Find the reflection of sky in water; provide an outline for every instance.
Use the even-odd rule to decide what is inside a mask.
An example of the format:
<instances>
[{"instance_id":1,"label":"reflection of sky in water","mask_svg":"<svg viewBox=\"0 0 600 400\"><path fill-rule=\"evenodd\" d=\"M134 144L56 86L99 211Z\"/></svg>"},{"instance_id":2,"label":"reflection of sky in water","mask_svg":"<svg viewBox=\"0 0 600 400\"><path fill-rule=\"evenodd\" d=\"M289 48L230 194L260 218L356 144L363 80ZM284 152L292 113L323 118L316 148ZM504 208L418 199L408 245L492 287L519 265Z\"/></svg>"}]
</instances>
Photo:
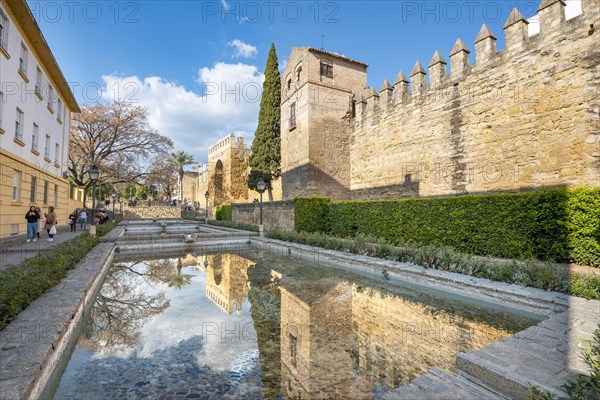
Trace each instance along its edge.
<instances>
[{"instance_id":1,"label":"reflection of sky in water","mask_svg":"<svg viewBox=\"0 0 600 400\"><path fill-rule=\"evenodd\" d=\"M72 397L86 381L85 377L94 376L102 386L111 385L111 380L125 387L132 383L134 388L143 387L144 369L166 375L168 370L178 371L177 375L191 375L192 382L196 382L198 371L206 371L216 377L225 385L231 383L231 371L240 371L240 365L246 365L244 372L260 373L258 366L256 336L250 313L250 304L246 298L239 313L227 314L206 296L206 272L195 268L182 268L181 275L192 275L191 282L180 289L170 288L164 283L150 283L132 272L122 276L121 283L131 287L134 293L141 293L150 296L164 292L171 305L167 309L145 323L141 329L137 345L109 355L101 351L90 351L85 348L85 339L81 339L72 356L60 382L55 398L101 398L98 385L90 384L91 390L82 397ZM135 265L132 270L139 273L147 271L145 266ZM155 378L149 378L148 385L161 385ZM128 374L134 380L129 383ZM253 387L260 388L259 382ZM156 370L164 366L166 370ZM172 386L165 382L166 387Z\"/></svg>"}]
</instances>

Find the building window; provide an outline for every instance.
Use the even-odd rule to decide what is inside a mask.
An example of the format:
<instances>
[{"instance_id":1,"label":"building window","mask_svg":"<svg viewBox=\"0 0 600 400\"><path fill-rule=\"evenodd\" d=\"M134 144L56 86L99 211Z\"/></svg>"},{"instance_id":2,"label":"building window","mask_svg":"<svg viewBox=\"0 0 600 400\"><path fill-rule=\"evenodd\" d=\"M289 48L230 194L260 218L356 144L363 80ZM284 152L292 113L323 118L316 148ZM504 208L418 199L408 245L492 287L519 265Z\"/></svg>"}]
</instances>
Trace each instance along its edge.
<instances>
[{"instance_id":1,"label":"building window","mask_svg":"<svg viewBox=\"0 0 600 400\"><path fill-rule=\"evenodd\" d=\"M290 334L289 336L290 344L290 356L291 364L295 367L297 367L297 339L294 335Z\"/></svg>"},{"instance_id":2,"label":"building window","mask_svg":"<svg viewBox=\"0 0 600 400\"><path fill-rule=\"evenodd\" d=\"M24 115L22 111L18 108L16 110L15 132L15 139L16 139L22 142L23 140L23 127Z\"/></svg>"},{"instance_id":3,"label":"building window","mask_svg":"<svg viewBox=\"0 0 600 400\"><path fill-rule=\"evenodd\" d=\"M54 161L57 165L59 161L59 159L60 147L58 143L56 143L55 146L55 157Z\"/></svg>"},{"instance_id":4,"label":"building window","mask_svg":"<svg viewBox=\"0 0 600 400\"><path fill-rule=\"evenodd\" d=\"M32 141L32 145L31 149L35 151L39 150L38 149L39 131L39 127L37 124L33 123Z\"/></svg>"},{"instance_id":5,"label":"building window","mask_svg":"<svg viewBox=\"0 0 600 400\"><path fill-rule=\"evenodd\" d=\"M294 129L296 126L296 104L294 103L290 105L290 122L289 127L290 129Z\"/></svg>"},{"instance_id":6,"label":"building window","mask_svg":"<svg viewBox=\"0 0 600 400\"><path fill-rule=\"evenodd\" d=\"M51 158L50 157L50 136L48 135L46 135L45 147L44 156L47 159Z\"/></svg>"},{"instance_id":7,"label":"building window","mask_svg":"<svg viewBox=\"0 0 600 400\"><path fill-rule=\"evenodd\" d=\"M14 173L13 178L12 197L12 201L14 202L18 202L20 198L20 192L21 174L20 172L15 170Z\"/></svg>"},{"instance_id":8,"label":"building window","mask_svg":"<svg viewBox=\"0 0 600 400\"><path fill-rule=\"evenodd\" d=\"M33 204L35 203L37 186L37 178L33 176L31 178L30 201L30 203Z\"/></svg>"},{"instance_id":9,"label":"building window","mask_svg":"<svg viewBox=\"0 0 600 400\"><path fill-rule=\"evenodd\" d=\"M26 77L27 73L28 55L28 51L24 43L21 42L21 50L19 64L19 71L22 72Z\"/></svg>"},{"instance_id":10,"label":"building window","mask_svg":"<svg viewBox=\"0 0 600 400\"><path fill-rule=\"evenodd\" d=\"M8 38L8 19L7 17L1 9L0 11L0 44L3 48L7 48Z\"/></svg>"},{"instance_id":11,"label":"building window","mask_svg":"<svg viewBox=\"0 0 600 400\"><path fill-rule=\"evenodd\" d=\"M42 83L42 72L40 68L38 67L37 66L36 73L36 77L35 90L36 94L40 95L41 97Z\"/></svg>"},{"instance_id":12,"label":"building window","mask_svg":"<svg viewBox=\"0 0 600 400\"><path fill-rule=\"evenodd\" d=\"M62 115L63 105L61 100L59 99L57 99L57 120L60 122L62 122Z\"/></svg>"},{"instance_id":13,"label":"building window","mask_svg":"<svg viewBox=\"0 0 600 400\"><path fill-rule=\"evenodd\" d=\"M48 181L44 181L43 199L43 203L46 204L48 203L48 185L49 187Z\"/></svg>"},{"instance_id":14,"label":"building window","mask_svg":"<svg viewBox=\"0 0 600 400\"><path fill-rule=\"evenodd\" d=\"M290 77L287 81L287 90L289 91L291 89L291 85L292 81Z\"/></svg>"},{"instance_id":15,"label":"building window","mask_svg":"<svg viewBox=\"0 0 600 400\"><path fill-rule=\"evenodd\" d=\"M53 204L56 208L57 204L58 190L58 186L56 183L54 186Z\"/></svg>"},{"instance_id":16,"label":"building window","mask_svg":"<svg viewBox=\"0 0 600 400\"><path fill-rule=\"evenodd\" d=\"M47 106L50 111L53 112L54 93L54 90L52 86L50 84L48 87L48 101Z\"/></svg>"},{"instance_id":17,"label":"building window","mask_svg":"<svg viewBox=\"0 0 600 400\"><path fill-rule=\"evenodd\" d=\"M297 68L296 73L296 80L299 81L300 81L301 77L302 67L301 65Z\"/></svg>"},{"instance_id":18,"label":"building window","mask_svg":"<svg viewBox=\"0 0 600 400\"><path fill-rule=\"evenodd\" d=\"M352 118L356 117L356 101L354 100L352 100L351 105L351 114Z\"/></svg>"},{"instance_id":19,"label":"building window","mask_svg":"<svg viewBox=\"0 0 600 400\"><path fill-rule=\"evenodd\" d=\"M333 65L329 63L325 62L321 62L320 65L320 74L321 76L325 76L331 78L333 78Z\"/></svg>"}]
</instances>

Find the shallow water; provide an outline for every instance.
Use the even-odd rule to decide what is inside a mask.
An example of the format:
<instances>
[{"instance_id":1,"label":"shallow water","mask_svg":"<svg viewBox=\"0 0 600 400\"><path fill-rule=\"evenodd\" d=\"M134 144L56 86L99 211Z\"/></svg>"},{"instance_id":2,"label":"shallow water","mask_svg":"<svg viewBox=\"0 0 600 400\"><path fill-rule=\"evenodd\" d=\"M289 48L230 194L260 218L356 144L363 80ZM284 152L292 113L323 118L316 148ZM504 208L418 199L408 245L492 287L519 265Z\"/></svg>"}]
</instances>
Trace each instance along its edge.
<instances>
[{"instance_id":1,"label":"shallow water","mask_svg":"<svg viewBox=\"0 0 600 400\"><path fill-rule=\"evenodd\" d=\"M537 320L502 309L485 307L456 296L421 290L409 285L356 275L297 258L267 255L255 249L236 254L186 255L156 260L117 262L111 268L87 320L80 338L56 390L55 399L147 398L152 399L200 398L205 399L373 399L390 390L408 383L434 366L452 372L457 353L479 348L536 324Z\"/></svg>"}]
</instances>

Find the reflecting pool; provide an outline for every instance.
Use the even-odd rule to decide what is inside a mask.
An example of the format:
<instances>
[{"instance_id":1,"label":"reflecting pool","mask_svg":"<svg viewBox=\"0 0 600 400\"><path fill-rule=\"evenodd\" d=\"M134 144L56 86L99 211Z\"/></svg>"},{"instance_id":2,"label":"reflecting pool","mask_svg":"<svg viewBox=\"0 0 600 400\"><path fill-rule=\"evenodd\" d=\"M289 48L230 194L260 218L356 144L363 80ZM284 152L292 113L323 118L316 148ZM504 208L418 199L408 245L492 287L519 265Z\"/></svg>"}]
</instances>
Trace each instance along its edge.
<instances>
[{"instance_id":1,"label":"reflecting pool","mask_svg":"<svg viewBox=\"0 0 600 400\"><path fill-rule=\"evenodd\" d=\"M385 392L406 384L435 366L452 373L457 353L480 348L489 343L506 337L538 322L535 316L520 314L507 309L485 305L453 295L425 290L400 282L362 276L294 257L267 255L254 247L234 254L183 254L156 259L148 255L114 263L83 326L83 331L56 389L55 399L147 398L152 399L376 399Z\"/></svg>"}]
</instances>

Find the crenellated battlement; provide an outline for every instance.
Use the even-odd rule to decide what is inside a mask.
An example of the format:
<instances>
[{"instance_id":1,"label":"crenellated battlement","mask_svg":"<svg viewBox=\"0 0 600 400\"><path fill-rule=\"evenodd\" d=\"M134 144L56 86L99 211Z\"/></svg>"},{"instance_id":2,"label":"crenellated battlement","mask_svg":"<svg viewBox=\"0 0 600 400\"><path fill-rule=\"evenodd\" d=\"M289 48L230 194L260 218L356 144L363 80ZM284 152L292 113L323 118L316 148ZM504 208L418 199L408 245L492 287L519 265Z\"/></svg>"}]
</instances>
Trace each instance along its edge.
<instances>
[{"instance_id":1,"label":"crenellated battlement","mask_svg":"<svg viewBox=\"0 0 600 400\"><path fill-rule=\"evenodd\" d=\"M335 199L392 199L409 196L441 196L471 193L519 191L548 186L600 186L600 102L597 97L600 87L600 30L600 10L595 0L582 0L582 14L566 20L564 0L542 0L537 8L541 32L529 34L531 26L518 9L513 9L503 26L506 47L497 51L497 33L484 24L470 43L457 39L448 56L436 49L426 66L418 59L409 75L400 70L392 86L387 78L379 89L367 87L365 66L350 60L332 61L333 74L321 78L326 84L330 80L340 87L351 87L351 93L308 81L309 91L327 91L327 98L307 101L311 107L303 105L301 96L295 106L297 125L290 127L282 123L282 182L284 200L300 196L325 196ZM290 59L297 63L302 57L305 67L312 67L303 48L295 48ZM293 105L283 102L282 122L290 111ZM364 79L364 85L354 85ZM469 61L473 51L474 62Z\"/></svg>"},{"instance_id":2,"label":"crenellated battlement","mask_svg":"<svg viewBox=\"0 0 600 400\"><path fill-rule=\"evenodd\" d=\"M234 133L230 133L227 137L221 140L210 147L209 146L208 152L209 156L217 152L220 152L228 148L234 148L245 147L244 141L242 136L236 137Z\"/></svg>"},{"instance_id":3,"label":"crenellated battlement","mask_svg":"<svg viewBox=\"0 0 600 400\"><path fill-rule=\"evenodd\" d=\"M506 47L498 52L496 46L497 38L487 25L483 24L473 43L475 54L475 62L471 64L469 58L471 51L459 37L449 55L450 67L447 74L447 62L440 52L436 50L426 70L418 60L410 74L410 82L400 70L392 88L386 79L379 93L372 88L366 90L364 96L367 101L364 107L358 102L358 115L365 115L365 111L379 102L378 94L384 93L386 101L381 104L393 105L396 103L410 101L410 97L427 95L427 91L440 90L466 80L471 72L479 72L483 69L498 69L510 64L512 60L519 57L519 53L527 52L531 45L541 48L551 49L554 45L552 39L568 33L565 24L566 20L564 0L542 0L538 8L540 27L540 32L530 36L528 32L529 23L517 8L513 9L503 27ZM594 7L593 0L582 0L582 13L567 21L574 25L584 20L589 21L598 20L598 6ZM591 28L591 24L581 24L583 29L597 29L597 24Z\"/></svg>"}]
</instances>

